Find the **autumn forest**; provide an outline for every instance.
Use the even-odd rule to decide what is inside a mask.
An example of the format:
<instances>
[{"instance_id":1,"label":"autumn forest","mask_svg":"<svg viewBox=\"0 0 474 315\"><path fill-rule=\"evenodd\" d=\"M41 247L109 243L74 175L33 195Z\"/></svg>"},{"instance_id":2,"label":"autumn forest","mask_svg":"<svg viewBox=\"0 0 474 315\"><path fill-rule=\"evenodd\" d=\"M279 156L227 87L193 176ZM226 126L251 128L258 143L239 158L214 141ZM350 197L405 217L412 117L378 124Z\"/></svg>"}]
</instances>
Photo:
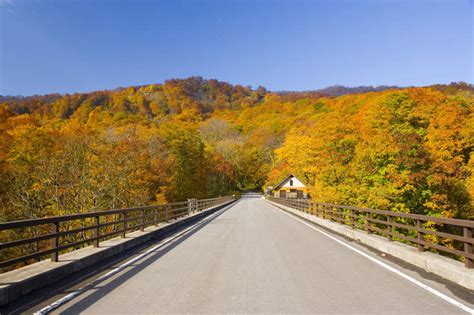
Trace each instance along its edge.
<instances>
[{"instance_id":1,"label":"autumn forest","mask_svg":"<svg viewBox=\"0 0 474 315\"><path fill-rule=\"evenodd\" d=\"M373 92L359 91L339 96L316 92L270 92L261 87L255 89L197 77L170 80L165 83L80 94L3 98L0 105L0 222L168 202L227 195L247 190L260 190L274 184L290 173L295 174L309 186L312 199L321 201L437 216L474 219L474 89L472 85L461 83L415 88L388 88Z\"/></svg>"}]
</instances>

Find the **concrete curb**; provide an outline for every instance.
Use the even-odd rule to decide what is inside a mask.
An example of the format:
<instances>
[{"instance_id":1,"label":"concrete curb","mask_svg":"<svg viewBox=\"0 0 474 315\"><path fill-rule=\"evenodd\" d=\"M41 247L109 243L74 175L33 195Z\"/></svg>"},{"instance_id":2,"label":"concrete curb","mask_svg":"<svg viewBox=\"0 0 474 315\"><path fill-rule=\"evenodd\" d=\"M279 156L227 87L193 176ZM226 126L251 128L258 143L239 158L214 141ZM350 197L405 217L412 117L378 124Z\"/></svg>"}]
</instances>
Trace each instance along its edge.
<instances>
[{"instance_id":1,"label":"concrete curb","mask_svg":"<svg viewBox=\"0 0 474 315\"><path fill-rule=\"evenodd\" d=\"M81 270L139 245L153 239L159 240L179 229L190 225L236 202L234 200L207 210L186 216L176 221L148 227L143 231L137 231L127 234L125 239L118 237L101 242L98 248L91 246L60 255L58 262L51 262L49 259L4 273L0 275L0 306L7 304L33 291L49 285L73 273Z\"/></svg>"},{"instance_id":2,"label":"concrete curb","mask_svg":"<svg viewBox=\"0 0 474 315\"><path fill-rule=\"evenodd\" d=\"M369 234L364 231L352 229L349 227L306 213L288 207L265 199L268 202L276 207L294 215L328 229L346 237L359 241L363 244L402 260L455 283L467 289L474 290L474 270L465 268L461 262L429 252L418 252L414 247L395 241L391 242L381 236Z\"/></svg>"}]
</instances>

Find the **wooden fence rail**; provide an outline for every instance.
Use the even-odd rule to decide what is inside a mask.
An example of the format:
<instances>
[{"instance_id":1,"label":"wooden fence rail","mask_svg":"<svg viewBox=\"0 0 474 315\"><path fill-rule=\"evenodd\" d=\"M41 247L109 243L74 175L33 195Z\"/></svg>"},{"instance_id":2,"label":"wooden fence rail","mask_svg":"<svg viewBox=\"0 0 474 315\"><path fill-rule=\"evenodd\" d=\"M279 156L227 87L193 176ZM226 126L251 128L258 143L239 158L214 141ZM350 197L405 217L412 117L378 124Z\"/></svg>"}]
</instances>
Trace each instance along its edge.
<instances>
[{"instance_id":1,"label":"wooden fence rail","mask_svg":"<svg viewBox=\"0 0 474 315\"><path fill-rule=\"evenodd\" d=\"M27 220L23 220L0 223L0 239L11 239L17 236L16 240L0 243L0 270L6 267L37 260L47 255L51 255L51 261L56 262L61 251L73 248L78 248L86 244L91 244L95 247L99 247L99 241L118 235L124 238L127 232L139 230L144 231L145 227L169 221L185 215L202 211L235 200L232 196L199 200L190 198L188 201L123 209L118 209L43 218ZM11 259L13 249L21 254ZM9 254L4 252L10 250Z\"/></svg>"},{"instance_id":2,"label":"wooden fence rail","mask_svg":"<svg viewBox=\"0 0 474 315\"><path fill-rule=\"evenodd\" d=\"M423 251L427 248L447 253L456 257L463 257L466 268L474 268L474 259L473 248L474 240L473 235L474 221L470 220L453 219L406 213L400 213L396 212L350 206L345 206L300 199L288 199L269 196L269 200L294 209L358 229L364 230L368 233L374 233L386 237L389 241L402 240L417 247L418 251ZM460 246L452 246L456 241ZM434 241L442 238L444 242Z\"/></svg>"}]
</instances>

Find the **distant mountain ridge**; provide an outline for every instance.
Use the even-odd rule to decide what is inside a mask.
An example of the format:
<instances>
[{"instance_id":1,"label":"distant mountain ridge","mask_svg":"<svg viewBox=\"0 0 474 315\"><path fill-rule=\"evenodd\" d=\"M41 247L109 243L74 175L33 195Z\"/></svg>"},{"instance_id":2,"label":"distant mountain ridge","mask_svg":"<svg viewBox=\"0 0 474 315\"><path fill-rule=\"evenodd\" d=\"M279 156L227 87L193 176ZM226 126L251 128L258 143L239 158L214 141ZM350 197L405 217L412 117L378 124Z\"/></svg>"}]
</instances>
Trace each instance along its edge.
<instances>
[{"instance_id":1,"label":"distant mountain ridge","mask_svg":"<svg viewBox=\"0 0 474 315\"><path fill-rule=\"evenodd\" d=\"M16 95L0 95L0 103L7 102L26 100L34 99L40 97L46 101L47 102L51 102L62 97L67 94L63 94L55 93L55 94L35 95L28 96Z\"/></svg>"},{"instance_id":2,"label":"distant mountain ridge","mask_svg":"<svg viewBox=\"0 0 474 315\"><path fill-rule=\"evenodd\" d=\"M275 93L281 95L303 95L309 97L313 97L330 96L334 97L351 94L361 94L371 92L379 92L392 89L399 89L410 88L411 86L383 85L375 86L360 86L352 87L341 85L332 85L322 89L295 91L291 90L273 91ZM0 103L12 101L26 100L34 98L40 97L48 101L53 101L60 98L64 95L79 94L87 94L102 91L120 91L129 87L119 87L111 90L98 90L89 92L63 93L52 93L41 95L22 96L22 95L0 95ZM443 91L451 88L465 90L474 90L474 85L462 81L458 82L452 82L448 84L437 84L424 87L430 87ZM129 86L135 88L139 88L147 85L141 85L139 86ZM258 89L264 89L261 85ZM154 84L158 86L162 84ZM172 79L167 81L174 81ZM210 80L218 82L217 80ZM188 79L184 79L185 82Z\"/></svg>"},{"instance_id":3,"label":"distant mountain ridge","mask_svg":"<svg viewBox=\"0 0 474 315\"><path fill-rule=\"evenodd\" d=\"M387 86L383 85L374 87L375 86L363 86L351 87L340 85L335 85L324 88L314 90L296 91L287 90L283 91L275 91L276 94L284 95L291 94L304 94L308 95L329 96L339 96L349 94L358 94L370 92L378 92L390 89L400 89L405 87L393 86ZM0 95L0 103L4 102L20 100L26 100L30 98L34 98L39 96L46 97L52 99L59 98L63 95L68 94L89 94L87 93L67 93L63 94L57 93L51 93L53 94L24 96L20 95ZM111 90L116 91L126 89L122 87ZM136 88L142 86L132 86Z\"/></svg>"},{"instance_id":4,"label":"distant mountain ridge","mask_svg":"<svg viewBox=\"0 0 474 315\"><path fill-rule=\"evenodd\" d=\"M374 87L372 86L366 86L348 87L340 85L335 85L325 88L317 90L317 92L330 96L339 96L349 94L358 94L370 92L380 92L385 90L394 89L401 89L406 87L394 86L396 85L390 86L382 85Z\"/></svg>"},{"instance_id":5,"label":"distant mountain ridge","mask_svg":"<svg viewBox=\"0 0 474 315\"><path fill-rule=\"evenodd\" d=\"M311 96L315 96L317 95L334 97L351 94L360 94L372 92L381 92L387 90L410 88L414 86L403 86L391 85L369 86L361 86L351 87L340 85L333 85L328 87L320 89L313 90L295 91L276 91L275 93L282 95L298 95L296 94ZM426 86L423 87L430 87L442 91L446 92L450 90L467 90L474 91L474 85L464 82L452 82L448 84L438 84Z\"/></svg>"}]
</instances>

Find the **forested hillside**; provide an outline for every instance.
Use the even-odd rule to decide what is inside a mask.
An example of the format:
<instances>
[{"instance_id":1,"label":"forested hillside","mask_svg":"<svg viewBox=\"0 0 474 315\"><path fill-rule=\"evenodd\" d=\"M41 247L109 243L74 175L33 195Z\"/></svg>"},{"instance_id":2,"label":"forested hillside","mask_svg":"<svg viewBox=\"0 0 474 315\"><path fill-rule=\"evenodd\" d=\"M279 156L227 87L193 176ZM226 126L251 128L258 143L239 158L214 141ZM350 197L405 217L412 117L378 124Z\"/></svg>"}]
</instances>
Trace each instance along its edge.
<instances>
[{"instance_id":1,"label":"forested hillside","mask_svg":"<svg viewBox=\"0 0 474 315\"><path fill-rule=\"evenodd\" d=\"M289 173L294 173L311 186L311 196L320 201L450 217L473 218L474 178L474 136L474 87L464 84L441 85L422 88L389 89L383 91L334 97L315 92L271 93L260 87L256 89L195 77L158 84L82 94L8 98L0 106L0 192L1 204L0 221L12 220L181 200L192 197L201 198L228 194L244 189L259 189L275 183Z\"/></svg>"}]
</instances>

